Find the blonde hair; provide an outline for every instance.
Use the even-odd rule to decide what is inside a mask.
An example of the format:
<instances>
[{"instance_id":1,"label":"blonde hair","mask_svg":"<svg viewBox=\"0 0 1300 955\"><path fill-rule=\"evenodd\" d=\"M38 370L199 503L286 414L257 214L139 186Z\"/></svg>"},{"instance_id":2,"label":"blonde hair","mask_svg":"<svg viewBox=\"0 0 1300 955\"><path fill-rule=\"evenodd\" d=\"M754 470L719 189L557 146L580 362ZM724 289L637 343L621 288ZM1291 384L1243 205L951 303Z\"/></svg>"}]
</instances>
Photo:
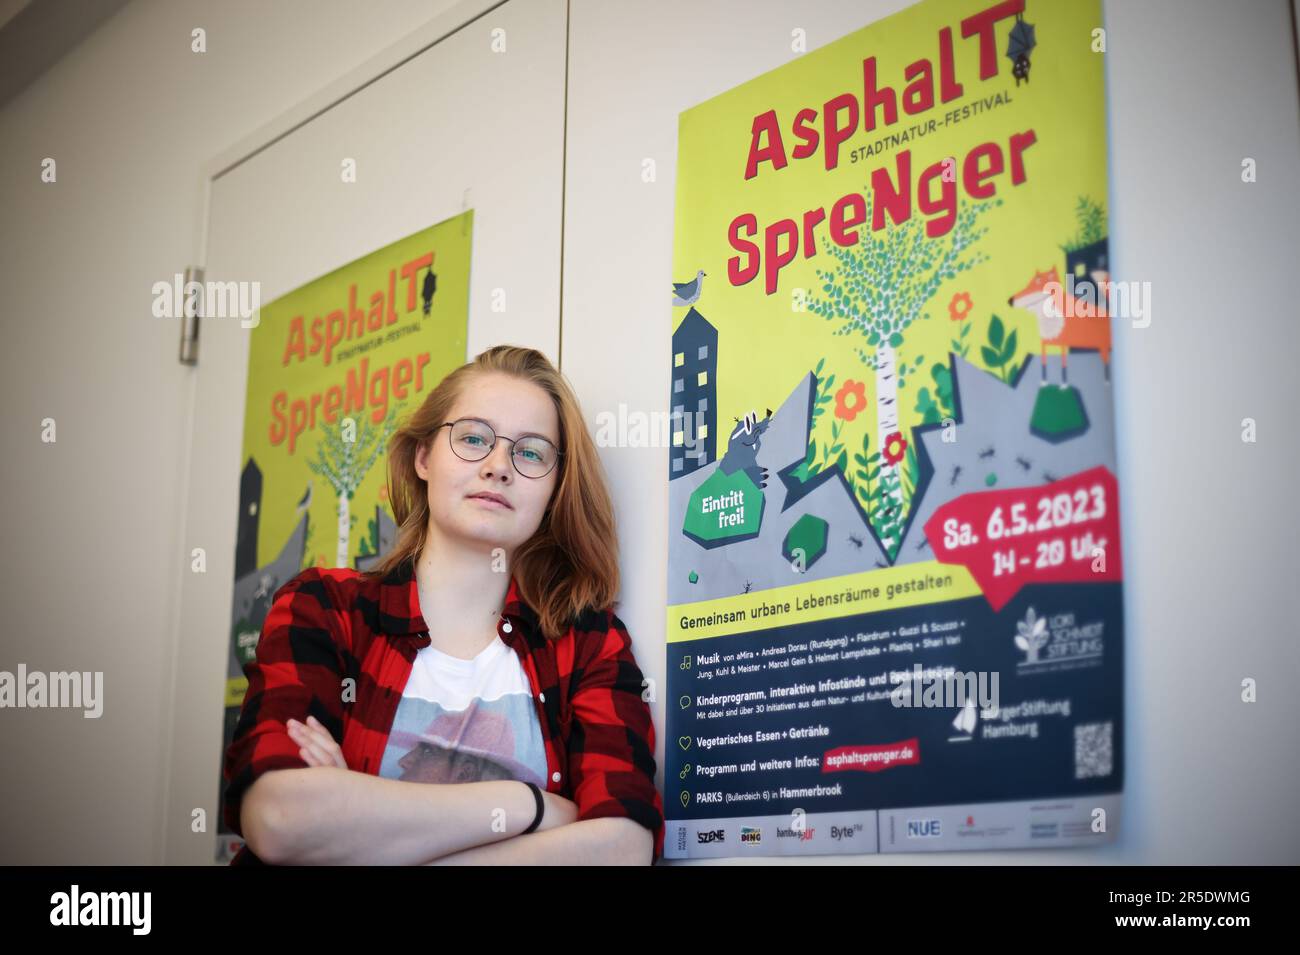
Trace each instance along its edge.
<instances>
[{"instance_id":1,"label":"blonde hair","mask_svg":"<svg viewBox=\"0 0 1300 955\"><path fill-rule=\"evenodd\" d=\"M447 375L393 435L388 444L388 495L398 530L395 546L364 574L380 578L407 561L414 565L425 545L430 517L427 482L416 474L414 463L418 448L429 445L439 424L446 421L469 378L479 372L500 372L536 384L549 394L556 408L560 432L558 474L551 501L535 534L515 550L512 570L522 599L537 615L544 637L558 639L582 613L610 609L619 590L618 552L614 513L603 467L584 422L579 404L567 381L543 353L530 348L498 344Z\"/></svg>"}]
</instances>

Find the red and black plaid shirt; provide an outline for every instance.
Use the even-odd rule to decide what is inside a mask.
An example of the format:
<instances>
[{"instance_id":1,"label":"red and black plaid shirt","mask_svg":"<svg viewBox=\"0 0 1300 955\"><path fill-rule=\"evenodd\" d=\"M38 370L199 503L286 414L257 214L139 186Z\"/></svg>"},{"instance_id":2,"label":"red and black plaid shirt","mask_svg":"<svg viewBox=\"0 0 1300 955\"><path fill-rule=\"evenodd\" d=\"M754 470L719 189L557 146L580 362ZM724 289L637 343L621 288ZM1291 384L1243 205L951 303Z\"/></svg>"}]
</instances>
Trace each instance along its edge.
<instances>
[{"instance_id":1,"label":"red and black plaid shirt","mask_svg":"<svg viewBox=\"0 0 1300 955\"><path fill-rule=\"evenodd\" d=\"M308 766L287 731L285 721L314 715L335 739L350 769L377 776L390 729L417 652L431 643L421 612L412 563L406 562L379 581L350 568L308 568L276 590L254 658L245 668L249 682L232 742L225 752L223 816L226 826L242 837L239 803L251 783L268 770ZM535 612L522 602L512 574L498 633L519 655L537 706L548 766L547 790L575 801L579 820L609 816L627 816L654 832L654 862L662 856L664 829L662 801L655 784L654 729L627 628L612 610L582 616L555 642L542 637ZM245 844L230 864L261 863ZM353 678L355 702L344 702L343 679Z\"/></svg>"}]
</instances>

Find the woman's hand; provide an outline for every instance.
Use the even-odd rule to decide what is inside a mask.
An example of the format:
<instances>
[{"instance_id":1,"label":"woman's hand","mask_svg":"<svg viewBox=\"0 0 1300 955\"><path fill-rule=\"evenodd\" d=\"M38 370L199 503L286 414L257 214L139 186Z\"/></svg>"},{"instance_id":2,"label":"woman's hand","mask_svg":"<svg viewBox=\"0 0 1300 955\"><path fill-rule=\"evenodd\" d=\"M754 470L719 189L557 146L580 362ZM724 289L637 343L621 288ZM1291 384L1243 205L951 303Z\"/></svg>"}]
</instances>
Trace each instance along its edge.
<instances>
[{"instance_id":1,"label":"woman's hand","mask_svg":"<svg viewBox=\"0 0 1300 955\"><path fill-rule=\"evenodd\" d=\"M285 723L290 736L300 747L300 754L309 766L334 766L345 769L349 768L337 743L323 725L310 715L305 723L292 719ZM576 822L578 817L578 810L575 801L542 789L543 805L543 817L536 832L556 828Z\"/></svg>"},{"instance_id":2,"label":"woman's hand","mask_svg":"<svg viewBox=\"0 0 1300 955\"><path fill-rule=\"evenodd\" d=\"M309 716L306 723L291 719L287 721L286 727L290 736L300 747L300 755L311 766L335 766L344 769L348 768L340 748L329 732L313 716Z\"/></svg>"}]
</instances>

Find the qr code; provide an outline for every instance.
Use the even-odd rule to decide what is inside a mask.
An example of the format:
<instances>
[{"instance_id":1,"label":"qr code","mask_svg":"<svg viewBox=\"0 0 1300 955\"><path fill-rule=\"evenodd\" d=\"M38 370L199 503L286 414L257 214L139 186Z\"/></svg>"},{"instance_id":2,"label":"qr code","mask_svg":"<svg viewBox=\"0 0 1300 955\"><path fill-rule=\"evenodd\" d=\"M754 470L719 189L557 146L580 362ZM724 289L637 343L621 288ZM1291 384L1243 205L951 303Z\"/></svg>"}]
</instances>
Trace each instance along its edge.
<instances>
[{"instance_id":1,"label":"qr code","mask_svg":"<svg viewBox=\"0 0 1300 955\"><path fill-rule=\"evenodd\" d=\"M1109 776L1113 768L1113 723L1108 722L1076 725L1074 729L1075 755L1075 778L1079 779Z\"/></svg>"}]
</instances>

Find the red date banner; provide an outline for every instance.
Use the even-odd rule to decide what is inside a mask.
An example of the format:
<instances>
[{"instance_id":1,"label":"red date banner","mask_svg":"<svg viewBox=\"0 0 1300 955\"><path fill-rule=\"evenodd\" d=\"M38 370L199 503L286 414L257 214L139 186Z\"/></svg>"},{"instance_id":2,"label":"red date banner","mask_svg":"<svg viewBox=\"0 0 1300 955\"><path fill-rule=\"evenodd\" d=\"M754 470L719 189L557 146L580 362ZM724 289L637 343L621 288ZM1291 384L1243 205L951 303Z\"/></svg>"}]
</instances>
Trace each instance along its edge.
<instances>
[{"instance_id":1,"label":"red date banner","mask_svg":"<svg viewBox=\"0 0 1300 955\"><path fill-rule=\"evenodd\" d=\"M1025 584L1040 583L1118 581L1122 579L1119 540L1118 493L1116 477L1103 465L1051 483L1030 487L966 494L940 507L924 525L927 538L939 562L966 565L995 611L1001 609Z\"/></svg>"}]
</instances>

